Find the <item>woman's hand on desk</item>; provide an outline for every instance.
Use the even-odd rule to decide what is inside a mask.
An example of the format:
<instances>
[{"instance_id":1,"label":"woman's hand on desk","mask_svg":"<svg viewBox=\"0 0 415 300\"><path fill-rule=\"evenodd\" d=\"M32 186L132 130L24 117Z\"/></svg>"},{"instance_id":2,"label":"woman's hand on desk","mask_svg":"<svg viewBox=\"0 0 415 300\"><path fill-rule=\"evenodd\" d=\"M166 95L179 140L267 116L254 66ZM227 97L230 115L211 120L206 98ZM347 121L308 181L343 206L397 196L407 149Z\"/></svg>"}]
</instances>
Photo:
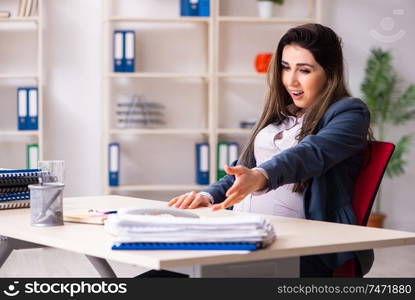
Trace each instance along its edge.
<instances>
[{"instance_id":1,"label":"woman's hand on desk","mask_svg":"<svg viewBox=\"0 0 415 300\"><path fill-rule=\"evenodd\" d=\"M212 206L212 210L217 211L215 210L225 209L234 205L242 201L245 197L254 192L262 190L266 188L268 180L260 171L252 169L247 168L241 165L233 167L225 166L224 169L228 175L235 175L235 180L233 184L226 193L226 200L220 203L216 204Z\"/></svg>"},{"instance_id":2,"label":"woman's hand on desk","mask_svg":"<svg viewBox=\"0 0 415 300\"><path fill-rule=\"evenodd\" d=\"M212 206L212 205L209 198L194 191L175 197L168 202L168 206L173 206L177 208L186 209L192 209L200 207L205 207Z\"/></svg>"}]
</instances>

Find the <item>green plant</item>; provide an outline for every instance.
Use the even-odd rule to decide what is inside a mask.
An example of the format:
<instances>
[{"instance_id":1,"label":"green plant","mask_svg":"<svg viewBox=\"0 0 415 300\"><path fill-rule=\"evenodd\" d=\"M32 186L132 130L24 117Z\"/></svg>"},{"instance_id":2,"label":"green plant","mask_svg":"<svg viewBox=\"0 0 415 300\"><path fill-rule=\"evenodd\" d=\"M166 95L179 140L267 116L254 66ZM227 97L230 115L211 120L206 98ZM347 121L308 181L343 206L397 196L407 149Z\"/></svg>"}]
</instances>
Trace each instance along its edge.
<instances>
[{"instance_id":1,"label":"green plant","mask_svg":"<svg viewBox=\"0 0 415 300\"><path fill-rule=\"evenodd\" d=\"M260 1L265 1L274 2L272 3L277 4L282 5L284 2L284 0L257 0Z\"/></svg>"},{"instance_id":2,"label":"green plant","mask_svg":"<svg viewBox=\"0 0 415 300\"><path fill-rule=\"evenodd\" d=\"M376 134L375 139L384 141L386 137L386 133L387 125L402 125L411 120L415 119L415 85L411 84L403 90L402 85L402 81L398 79L393 69L392 62L392 56L390 52L377 48L371 50L371 54L368 58L365 73L365 77L361 86L362 98L368 106L371 114L371 124ZM386 175L391 178L400 176L405 173L405 166L407 162L404 158L409 149L412 136L409 133L401 136L396 144L395 150L392 156L386 171ZM381 191L379 191L375 211L377 213L381 213Z\"/></svg>"}]
</instances>

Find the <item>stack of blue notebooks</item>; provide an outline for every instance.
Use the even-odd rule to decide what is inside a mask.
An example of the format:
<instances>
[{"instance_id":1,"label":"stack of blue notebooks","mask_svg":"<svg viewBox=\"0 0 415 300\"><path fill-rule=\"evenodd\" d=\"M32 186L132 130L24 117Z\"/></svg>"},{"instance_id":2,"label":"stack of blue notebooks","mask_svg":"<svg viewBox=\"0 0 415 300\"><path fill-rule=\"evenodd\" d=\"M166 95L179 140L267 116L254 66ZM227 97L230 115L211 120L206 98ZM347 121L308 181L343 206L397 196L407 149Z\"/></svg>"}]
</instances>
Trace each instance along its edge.
<instances>
[{"instance_id":1,"label":"stack of blue notebooks","mask_svg":"<svg viewBox=\"0 0 415 300\"><path fill-rule=\"evenodd\" d=\"M28 187L31 184L37 184L39 181L39 177L41 173L40 169L0 169L0 209L18 208L29 207L30 205L30 191Z\"/></svg>"}]
</instances>

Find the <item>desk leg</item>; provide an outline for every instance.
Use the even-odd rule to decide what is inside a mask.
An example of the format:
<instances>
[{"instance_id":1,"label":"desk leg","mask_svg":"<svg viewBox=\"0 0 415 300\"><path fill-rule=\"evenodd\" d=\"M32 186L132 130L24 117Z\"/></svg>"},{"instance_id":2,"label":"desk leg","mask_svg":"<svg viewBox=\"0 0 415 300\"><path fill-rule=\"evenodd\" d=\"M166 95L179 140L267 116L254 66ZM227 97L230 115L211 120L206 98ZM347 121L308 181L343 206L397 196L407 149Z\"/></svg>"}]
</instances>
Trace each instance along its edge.
<instances>
[{"instance_id":1,"label":"desk leg","mask_svg":"<svg viewBox=\"0 0 415 300\"><path fill-rule=\"evenodd\" d=\"M0 237L0 269L5 262L6 261L13 250L13 249L10 245L10 243L8 243L7 239L8 238Z\"/></svg>"},{"instance_id":2,"label":"desk leg","mask_svg":"<svg viewBox=\"0 0 415 300\"><path fill-rule=\"evenodd\" d=\"M300 273L300 264L299 257L267 260L252 262L237 263L216 265L199 266L197 270L196 267L190 277L224 278L298 278Z\"/></svg>"},{"instance_id":3,"label":"desk leg","mask_svg":"<svg viewBox=\"0 0 415 300\"><path fill-rule=\"evenodd\" d=\"M105 259L93 256L85 255L94 267L101 277L106 278L116 278L117 276L110 265L109 264Z\"/></svg>"},{"instance_id":4,"label":"desk leg","mask_svg":"<svg viewBox=\"0 0 415 300\"><path fill-rule=\"evenodd\" d=\"M25 249L40 248L46 247L45 246L20 240L6 237L2 236L0 236L0 269L2 266L6 261L13 250Z\"/></svg>"}]
</instances>

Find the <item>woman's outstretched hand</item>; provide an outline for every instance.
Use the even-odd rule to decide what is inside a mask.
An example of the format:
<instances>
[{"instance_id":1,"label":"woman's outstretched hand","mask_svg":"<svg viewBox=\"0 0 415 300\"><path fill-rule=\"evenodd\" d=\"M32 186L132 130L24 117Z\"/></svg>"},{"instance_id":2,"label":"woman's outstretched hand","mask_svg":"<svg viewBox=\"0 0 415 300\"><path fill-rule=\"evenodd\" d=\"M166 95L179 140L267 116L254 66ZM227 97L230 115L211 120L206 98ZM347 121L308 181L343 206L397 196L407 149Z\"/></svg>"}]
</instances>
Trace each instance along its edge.
<instances>
[{"instance_id":1,"label":"woman's outstretched hand","mask_svg":"<svg viewBox=\"0 0 415 300\"><path fill-rule=\"evenodd\" d=\"M220 203L216 204L212 206L212 210L217 211L215 210L225 209L234 205L240 202L247 196L252 193L256 191L262 190L266 188L268 180L260 171L247 168L241 165L233 167L225 166L224 169L227 174L232 175L236 177L233 184L226 193L227 199Z\"/></svg>"},{"instance_id":2,"label":"woman's outstretched hand","mask_svg":"<svg viewBox=\"0 0 415 300\"><path fill-rule=\"evenodd\" d=\"M168 202L168 206L173 206L177 208L186 209L192 209L200 207L205 207L212 206L212 205L209 198L203 195L199 194L194 191L191 192L175 197Z\"/></svg>"}]
</instances>

